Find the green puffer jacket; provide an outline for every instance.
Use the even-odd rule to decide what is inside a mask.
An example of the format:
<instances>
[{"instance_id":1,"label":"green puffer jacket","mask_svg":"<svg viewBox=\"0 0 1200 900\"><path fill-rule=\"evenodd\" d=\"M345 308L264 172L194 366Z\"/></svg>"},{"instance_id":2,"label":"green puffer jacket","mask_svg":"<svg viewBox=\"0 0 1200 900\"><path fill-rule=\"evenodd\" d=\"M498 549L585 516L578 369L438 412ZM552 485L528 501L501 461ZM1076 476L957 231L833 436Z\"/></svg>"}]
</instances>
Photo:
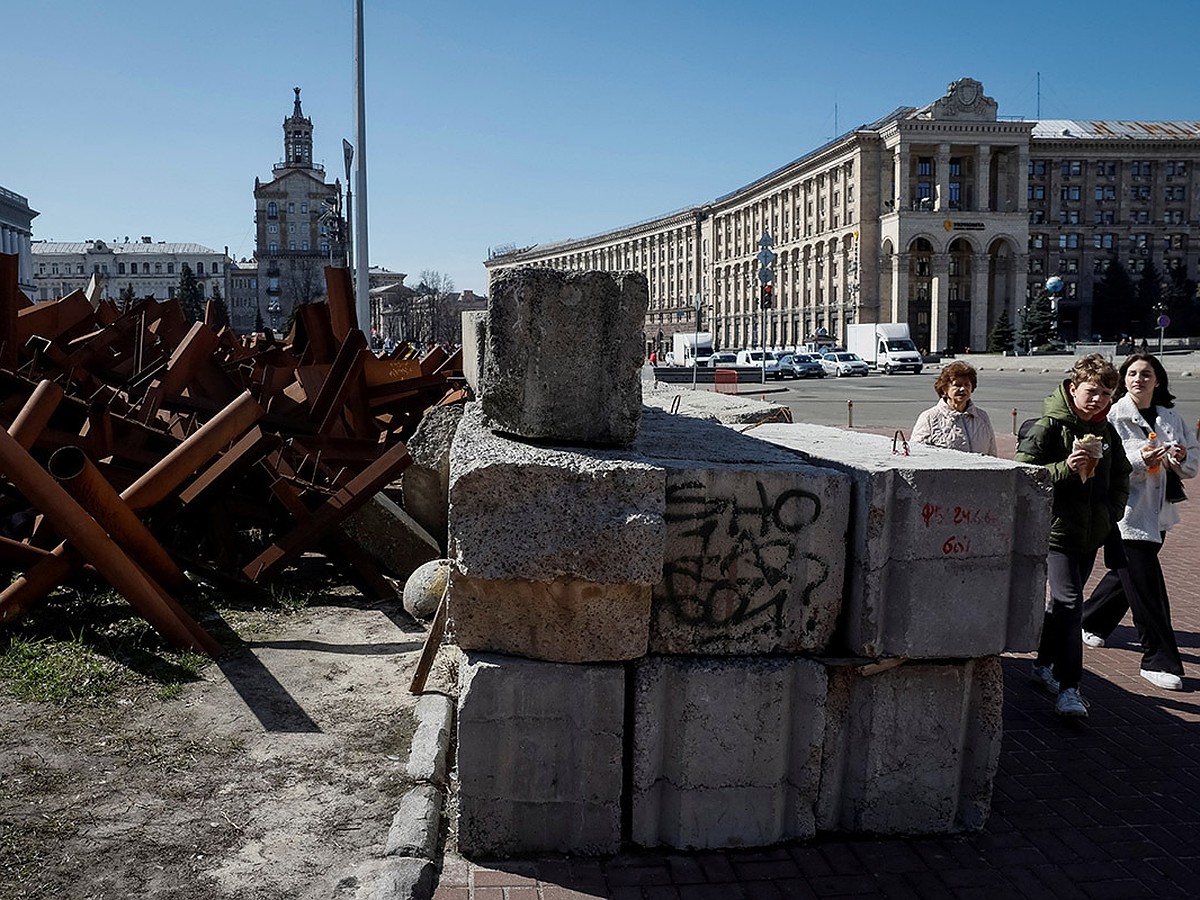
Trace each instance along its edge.
<instances>
[{"instance_id":1,"label":"green puffer jacket","mask_svg":"<svg viewBox=\"0 0 1200 900\"><path fill-rule=\"evenodd\" d=\"M1090 552L1102 546L1116 522L1122 517L1129 490L1129 476L1131 469L1119 437L1105 418L1090 422L1081 420L1071 407L1066 382L1044 401L1043 415L1021 440L1015 457L1017 461L1041 465L1048 470L1053 486L1053 518L1049 541L1049 548L1065 552ZM1104 443L1104 454L1091 478L1086 483L1065 463L1075 439L1090 433L1100 435Z\"/></svg>"}]
</instances>

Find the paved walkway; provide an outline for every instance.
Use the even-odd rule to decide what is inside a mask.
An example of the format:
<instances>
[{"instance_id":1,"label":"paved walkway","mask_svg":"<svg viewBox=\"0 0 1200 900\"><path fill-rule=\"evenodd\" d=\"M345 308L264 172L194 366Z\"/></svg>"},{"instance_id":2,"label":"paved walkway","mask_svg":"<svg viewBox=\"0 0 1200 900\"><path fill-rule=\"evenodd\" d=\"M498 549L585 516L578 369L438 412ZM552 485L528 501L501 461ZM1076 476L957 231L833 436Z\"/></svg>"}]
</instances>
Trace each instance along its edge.
<instances>
[{"instance_id":1,"label":"paved walkway","mask_svg":"<svg viewBox=\"0 0 1200 900\"><path fill-rule=\"evenodd\" d=\"M1162 556L1171 595L1175 627L1188 674L1183 693L1159 691L1140 678L1136 635L1128 616L1106 648L1086 651L1083 691L1093 705L1087 722L1063 720L1053 714L1052 699L1031 686L1028 656L1005 657L1005 733L990 819L983 832L970 836L911 838L819 837L815 840L762 850L686 854L633 852L604 860L568 858L486 863L448 854L434 900L715 900L803 898L1037 898L1064 900L1075 898L1200 898L1200 487L1192 482L1180 525L1169 535Z\"/></svg>"}]
</instances>

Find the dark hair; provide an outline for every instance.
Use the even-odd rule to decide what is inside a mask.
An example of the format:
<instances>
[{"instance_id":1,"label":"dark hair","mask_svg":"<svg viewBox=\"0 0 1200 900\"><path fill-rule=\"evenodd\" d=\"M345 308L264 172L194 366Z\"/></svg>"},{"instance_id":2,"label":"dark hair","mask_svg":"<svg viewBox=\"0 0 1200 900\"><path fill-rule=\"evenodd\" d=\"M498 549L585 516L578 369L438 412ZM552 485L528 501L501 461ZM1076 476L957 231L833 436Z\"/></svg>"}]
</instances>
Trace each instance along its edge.
<instances>
[{"instance_id":1,"label":"dark hair","mask_svg":"<svg viewBox=\"0 0 1200 900\"><path fill-rule=\"evenodd\" d=\"M1120 381L1114 399L1118 399L1126 394L1125 379L1126 373L1133 363L1140 361L1147 362L1155 372L1156 383L1152 398L1153 405L1171 409L1175 396L1168 390L1168 375L1162 364L1154 355L1149 353L1137 352L1127 357L1119 368Z\"/></svg>"},{"instance_id":2,"label":"dark hair","mask_svg":"<svg viewBox=\"0 0 1200 900\"><path fill-rule=\"evenodd\" d=\"M970 365L960 361L954 361L943 368L934 384L935 393L940 397L946 396L946 391L954 379L961 377L969 380L973 391L977 388L977 371Z\"/></svg>"}]
</instances>

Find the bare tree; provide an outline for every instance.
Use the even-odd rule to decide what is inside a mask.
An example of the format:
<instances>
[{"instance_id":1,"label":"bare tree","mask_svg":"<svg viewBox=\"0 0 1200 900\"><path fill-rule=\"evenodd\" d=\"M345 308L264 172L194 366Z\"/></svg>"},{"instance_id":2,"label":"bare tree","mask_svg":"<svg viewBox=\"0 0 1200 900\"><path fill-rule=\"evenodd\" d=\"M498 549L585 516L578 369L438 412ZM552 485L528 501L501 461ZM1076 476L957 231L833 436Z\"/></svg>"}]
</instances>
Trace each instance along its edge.
<instances>
[{"instance_id":1,"label":"bare tree","mask_svg":"<svg viewBox=\"0 0 1200 900\"><path fill-rule=\"evenodd\" d=\"M447 274L432 270L423 270L420 275L420 283L416 289L417 321L417 333L422 335L422 339L435 343L452 344L461 342L461 327L453 313L454 282Z\"/></svg>"}]
</instances>

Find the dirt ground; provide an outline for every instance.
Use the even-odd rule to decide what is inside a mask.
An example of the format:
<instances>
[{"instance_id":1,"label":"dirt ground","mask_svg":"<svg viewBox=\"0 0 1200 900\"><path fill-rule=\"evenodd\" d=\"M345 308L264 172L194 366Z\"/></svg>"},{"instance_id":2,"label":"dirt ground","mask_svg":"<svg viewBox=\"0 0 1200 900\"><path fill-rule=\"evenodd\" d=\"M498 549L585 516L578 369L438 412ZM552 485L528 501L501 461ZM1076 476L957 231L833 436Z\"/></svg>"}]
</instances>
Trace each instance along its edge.
<instances>
[{"instance_id":1,"label":"dirt ground","mask_svg":"<svg viewBox=\"0 0 1200 900\"><path fill-rule=\"evenodd\" d=\"M0 899L126 900L137 896L181 900L268 900L355 897L357 865L381 851L404 784L401 775L413 728L408 686L425 634L397 604L369 605L353 594L275 617L166 701L146 691L97 704L21 702L0 694Z\"/></svg>"}]
</instances>

